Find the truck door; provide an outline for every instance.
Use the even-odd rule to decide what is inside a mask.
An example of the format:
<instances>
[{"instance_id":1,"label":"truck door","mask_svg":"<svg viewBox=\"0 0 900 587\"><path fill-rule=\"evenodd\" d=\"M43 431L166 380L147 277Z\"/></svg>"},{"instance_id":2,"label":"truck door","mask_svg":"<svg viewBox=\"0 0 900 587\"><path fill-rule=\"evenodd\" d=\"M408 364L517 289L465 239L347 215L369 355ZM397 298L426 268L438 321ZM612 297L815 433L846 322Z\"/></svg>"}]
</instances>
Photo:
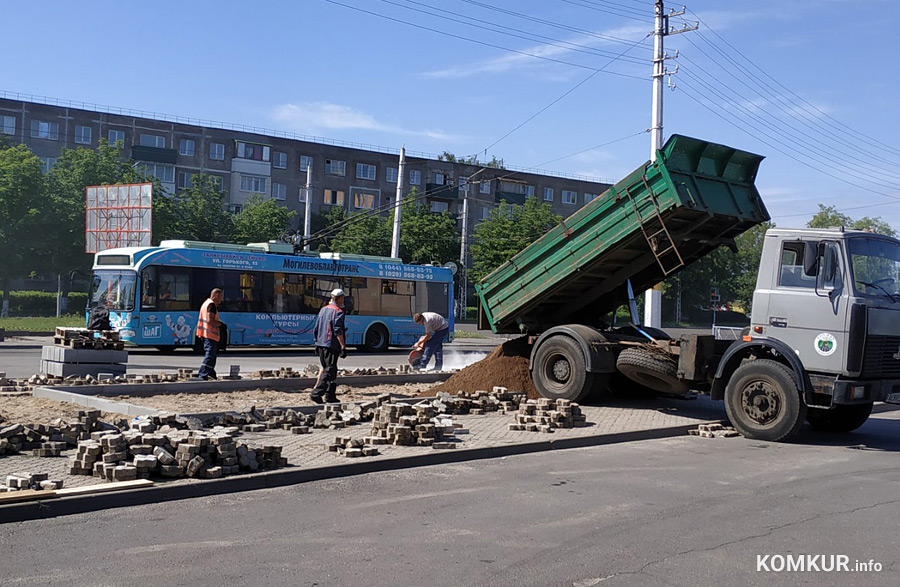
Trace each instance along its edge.
<instances>
[{"instance_id":1,"label":"truck door","mask_svg":"<svg viewBox=\"0 0 900 587\"><path fill-rule=\"evenodd\" d=\"M766 334L787 343L797 354L807 370L835 373L844 369L845 346L847 341L846 320L847 297L845 291L846 264L839 244L834 241L791 241L782 243L777 285L769 299Z\"/></svg>"}]
</instances>

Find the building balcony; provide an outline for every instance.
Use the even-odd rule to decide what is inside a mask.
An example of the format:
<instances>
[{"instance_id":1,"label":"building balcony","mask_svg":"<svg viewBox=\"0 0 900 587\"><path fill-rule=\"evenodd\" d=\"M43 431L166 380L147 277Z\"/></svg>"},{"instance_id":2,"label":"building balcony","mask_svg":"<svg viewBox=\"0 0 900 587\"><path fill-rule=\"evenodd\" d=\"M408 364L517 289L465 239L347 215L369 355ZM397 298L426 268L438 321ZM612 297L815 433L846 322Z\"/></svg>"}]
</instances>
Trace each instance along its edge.
<instances>
[{"instance_id":1,"label":"building balcony","mask_svg":"<svg viewBox=\"0 0 900 587\"><path fill-rule=\"evenodd\" d=\"M143 161L159 163L174 164L177 162L177 151L173 149L136 145L132 147L132 152L131 159L138 161Z\"/></svg>"},{"instance_id":2,"label":"building balcony","mask_svg":"<svg viewBox=\"0 0 900 587\"><path fill-rule=\"evenodd\" d=\"M495 193L495 202L498 203L505 201L509 204L524 205L527 195L524 193L506 192L497 190Z\"/></svg>"},{"instance_id":3,"label":"building balcony","mask_svg":"<svg viewBox=\"0 0 900 587\"><path fill-rule=\"evenodd\" d=\"M459 188L454 184L442 184L426 183L426 190L429 198L452 199L456 199L460 198Z\"/></svg>"}]
</instances>

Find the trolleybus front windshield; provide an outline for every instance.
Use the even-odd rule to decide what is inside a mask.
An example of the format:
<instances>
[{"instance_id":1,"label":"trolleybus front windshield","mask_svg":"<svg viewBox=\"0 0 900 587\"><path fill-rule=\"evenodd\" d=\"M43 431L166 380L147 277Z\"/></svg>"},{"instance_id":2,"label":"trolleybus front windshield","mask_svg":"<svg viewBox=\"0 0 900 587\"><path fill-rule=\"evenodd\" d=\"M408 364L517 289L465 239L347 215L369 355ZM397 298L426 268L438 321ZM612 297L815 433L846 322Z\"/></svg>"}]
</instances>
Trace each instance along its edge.
<instances>
[{"instance_id":1,"label":"trolleybus front windshield","mask_svg":"<svg viewBox=\"0 0 900 587\"><path fill-rule=\"evenodd\" d=\"M128 270L95 270L93 276L89 301L89 309L99 305L105 305L109 310L118 311L132 311L134 307L136 279L136 272Z\"/></svg>"}]
</instances>

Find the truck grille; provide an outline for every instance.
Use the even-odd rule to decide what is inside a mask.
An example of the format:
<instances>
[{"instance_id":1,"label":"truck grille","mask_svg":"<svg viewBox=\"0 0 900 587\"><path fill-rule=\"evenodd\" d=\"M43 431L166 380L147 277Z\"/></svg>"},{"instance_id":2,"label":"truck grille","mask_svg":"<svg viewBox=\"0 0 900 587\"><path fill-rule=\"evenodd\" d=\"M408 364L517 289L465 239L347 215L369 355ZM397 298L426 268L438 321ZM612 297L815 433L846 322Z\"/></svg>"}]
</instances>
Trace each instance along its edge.
<instances>
[{"instance_id":1,"label":"truck grille","mask_svg":"<svg viewBox=\"0 0 900 587\"><path fill-rule=\"evenodd\" d=\"M876 336L868 335L866 341L862 367L861 378L875 378L879 379L900 378L900 359L894 358L894 354L900 357L900 336Z\"/></svg>"}]
</instances>

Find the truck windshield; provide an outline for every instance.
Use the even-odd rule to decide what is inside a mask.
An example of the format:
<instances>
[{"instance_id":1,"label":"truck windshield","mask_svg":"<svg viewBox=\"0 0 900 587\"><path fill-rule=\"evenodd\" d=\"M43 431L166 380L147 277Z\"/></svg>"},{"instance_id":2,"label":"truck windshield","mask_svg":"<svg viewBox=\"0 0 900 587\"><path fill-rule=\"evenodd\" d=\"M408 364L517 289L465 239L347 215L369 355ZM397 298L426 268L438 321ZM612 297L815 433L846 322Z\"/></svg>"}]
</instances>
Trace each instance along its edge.
<instances>
[{"instance_id":1,"label":"truck windshield","mask_svg":"<svg viewBox=\"0 0 900 587\"><path fill-rule=\"evenodd\" d=\"M89 309L99 305L105 305L109 310L120 311L132 311L134 307L136 276L135 271L121 270L106 270L102 271L94 271L93 276L89 301Z\"/></svg>"},{"instance_id":2,"label":"truck windshield","mask_svg":"<svg viewBox=\"0 0 900 587\"><path fill-rule=\"evenodd\" d=\"M854 238L848 242L855 291L859 294L877 297L881 296L896 297L900 284L900 243L880 239Z\"/></svg>"}]
</instances>

